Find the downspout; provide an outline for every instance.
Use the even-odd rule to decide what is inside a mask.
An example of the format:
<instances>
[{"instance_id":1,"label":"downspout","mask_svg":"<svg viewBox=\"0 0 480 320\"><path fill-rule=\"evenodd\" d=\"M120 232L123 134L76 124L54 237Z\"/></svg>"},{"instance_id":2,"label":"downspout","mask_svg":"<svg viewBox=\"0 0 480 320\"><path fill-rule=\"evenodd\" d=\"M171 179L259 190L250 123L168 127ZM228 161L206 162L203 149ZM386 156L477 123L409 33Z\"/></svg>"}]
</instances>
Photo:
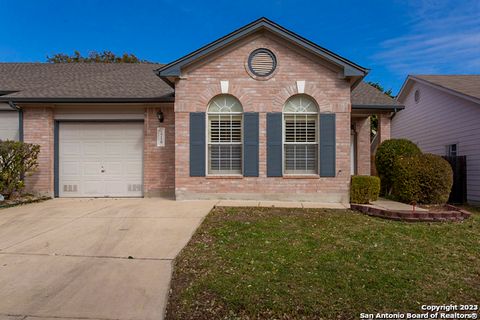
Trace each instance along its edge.
<instances>
[{"instance_id":1,"label":"downspout","mask_svg":"<svg viewBox=\"0 0 480 320\"><path fill-rule=\"evenodd\" d=\"M19 118L19 125L18 123L19 131L19 141L23 142L24 140L24 134L23 115L23 110L14 103L15 102L9 101L8 103L10 107L14 110L18 112Z\"/></svg>"}]
</instances>

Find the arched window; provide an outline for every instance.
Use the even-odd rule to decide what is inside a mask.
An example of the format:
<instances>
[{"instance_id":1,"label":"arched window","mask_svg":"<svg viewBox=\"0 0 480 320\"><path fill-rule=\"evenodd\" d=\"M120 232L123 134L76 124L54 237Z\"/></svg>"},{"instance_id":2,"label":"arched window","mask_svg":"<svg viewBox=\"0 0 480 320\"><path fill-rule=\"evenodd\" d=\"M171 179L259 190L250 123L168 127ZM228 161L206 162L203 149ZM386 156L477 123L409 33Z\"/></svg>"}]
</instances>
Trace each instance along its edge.
<instances>
[{"instance_id":1,"label":"arched window","mask_svg":"<svg viewBox=\"0 0 480 320\"><path fill-rule=\"evenodd\" d=\"M243 108L239 101L234 97L230 95L218 95L210 101L207 112L208 120L208 173L213 175L218 174L222 175L235 174L242 174L242 152Z\"/></svg>"},{"instance_id":2,"label":"arched window","mask_svg":"<svg viewBox=\"0 0 480 320\"><path fill-rule=\"evenodd\" d=\"M301 94L293 96L286 101L284 108L283 113L284 135L283 133L284 174L318 174L318 107L315 101L311 97Z\"/></svg>"}]
</instances>

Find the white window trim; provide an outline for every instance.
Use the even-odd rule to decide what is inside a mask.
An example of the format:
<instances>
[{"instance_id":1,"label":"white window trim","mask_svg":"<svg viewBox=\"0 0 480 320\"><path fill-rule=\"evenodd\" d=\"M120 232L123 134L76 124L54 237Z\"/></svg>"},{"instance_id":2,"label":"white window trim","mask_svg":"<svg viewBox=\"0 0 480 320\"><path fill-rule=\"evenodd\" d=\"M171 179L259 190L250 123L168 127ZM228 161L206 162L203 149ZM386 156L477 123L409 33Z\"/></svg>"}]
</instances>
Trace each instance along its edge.
<instances>
[{"instance_id":1,"label":"white window trim","mask_svg":"<svg viewBox=\"0 0 480 320\"><path fill-rule=\"evenodd\" d=\"M320 133L319 126L320 116L320 112L282 112L282 174L285 178L290 176L292 177L301 176L310 177L308 176L315 177L319 177L320 167L319 145ZM293 145L298 144L304 144L302 145L310 144L317 145L317 173L285 173L285 144L291 144ZM285 115L316 115L316 142L308 142L302 143L290 142L286 142Z\"/></svg>"},{"instance_id":2,"label":"white window trim","mask_svg":"<svg viewBox=\"0 0 480 320\"><path fill-rule=\"evenodd\" d=\"M205 144L205 167L206 177L243 177L244 169L243 149L244 135L244 112L209 112L207 110L205 119L206 123L205 138L206 143ZM241 173L209 173L209 148L210 144L209 139L209 119L210 115L241 115L241 143L234 143L241 145L241 159L242 163L241 168ZM231 143L214 143L217 144L226 144L230 145Z\"/></svg>"}]
</instances>

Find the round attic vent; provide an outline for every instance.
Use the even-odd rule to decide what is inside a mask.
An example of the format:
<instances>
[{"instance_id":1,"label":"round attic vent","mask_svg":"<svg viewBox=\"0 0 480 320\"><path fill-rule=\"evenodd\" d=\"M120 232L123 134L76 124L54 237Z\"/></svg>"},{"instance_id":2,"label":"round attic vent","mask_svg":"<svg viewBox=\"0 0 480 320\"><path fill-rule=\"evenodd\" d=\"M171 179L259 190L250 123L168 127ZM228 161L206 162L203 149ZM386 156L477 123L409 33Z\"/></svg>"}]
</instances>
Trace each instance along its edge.
<instances>
[{"instance_id":1,"label":"round attic vent","mask_svg":"<svg viewBox=\"0 0 480 320\"><path fill-rule=\"evenodd\" d=\"M414 99L416 103L418 103L420 99L420 91L418 90L416 90L414 94Z\"/></svg>"},{"instance_id":2,"label":"round attic vent","mask_svg":"<svg viewBox=\"0 0 480 320\"><path fill-rule=\"evenodd\" d=\"M248 67L251 72L256 76L262 77L266 77L272 74L275 70L277 62L274 54L269 50L264 48L260 48L253 51L250 55L248 61Z\"/></svg>"}]
</instances>

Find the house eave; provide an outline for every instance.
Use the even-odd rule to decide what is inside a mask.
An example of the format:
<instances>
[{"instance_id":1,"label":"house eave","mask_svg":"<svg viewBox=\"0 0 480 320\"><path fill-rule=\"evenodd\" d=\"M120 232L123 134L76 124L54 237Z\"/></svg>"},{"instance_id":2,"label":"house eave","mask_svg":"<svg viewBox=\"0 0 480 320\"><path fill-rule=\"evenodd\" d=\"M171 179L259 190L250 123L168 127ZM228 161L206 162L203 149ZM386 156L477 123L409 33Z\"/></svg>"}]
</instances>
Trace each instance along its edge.
<instances>
[{"instance_id":1,"label":"house eave","mask_svg":"<svg viewBox=\"0 0 480 320\"><path fill-rule=\"evenodd\" d=\"M140 98L73 98L63 97L57 98L30 98L0 97L0 102L25 103L157 103L174 102L174 96L167 97Z\"/></svg>"},{"instance_id":2,"label":"house eave","mask_svg":"<svg viewBox=\"0 0 480 320\"><path fill-rule=\"evenodd\" d=\"M373 112L397 112L402 110L406 107L402 105L372 105L356 104L352 104L352 111Z\"/></svg>"}]
</instances>

